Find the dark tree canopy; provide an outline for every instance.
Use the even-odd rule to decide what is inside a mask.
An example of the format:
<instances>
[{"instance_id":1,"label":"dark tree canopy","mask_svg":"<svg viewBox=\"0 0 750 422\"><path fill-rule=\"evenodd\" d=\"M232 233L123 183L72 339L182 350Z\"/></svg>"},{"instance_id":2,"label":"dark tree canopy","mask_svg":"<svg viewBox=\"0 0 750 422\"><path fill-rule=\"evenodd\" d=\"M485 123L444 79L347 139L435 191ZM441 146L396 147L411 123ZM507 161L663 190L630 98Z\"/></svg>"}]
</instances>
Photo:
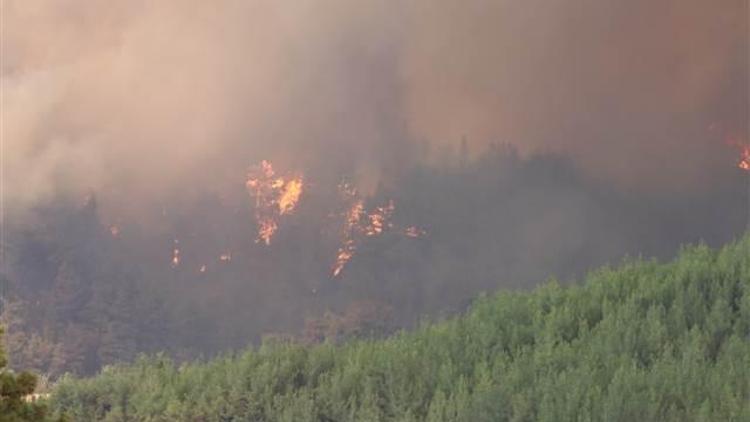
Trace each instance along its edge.
<instances>
[{"instance_id":1,"label":"dark tree canopy","mask_svg":"<svg viewBox=\"0 0 750 422\"><path fill-rule=\"evenodd\" d=\"M686 248L677 260L666 264L635 260L624 263L619 269L604 268L590 274L583 283L567 287L551 282L530 292L504 292L478 298L464 315L380 340L356 340L337 345L335 335L349 329L348 320L378 321L367 306L311 324L311 335L331 332L331 341L316 346L274 337L258 349L182 366L163 356L139 359L134 365L108 367L98 376L87 379L66 378L59 384L51 401L55 409L68 411L80 420L251 421L544 421L750 421L750 237L717 251L701 246Z\"/></svg>"},{"instance_id":2,"label":"dark tree canopy","mask_svg":"<svg viewBox=\"0 0 750 422\"><path fill-rule=\"evenodd\" d=\"M0 325L0 422L38 422L46 420L47 411L45 405L29 402L25 399L34 392L37 381L36 377L32 374L28 372L15 373L7 368L7 359L5 354L3 334L5 329Z\"/></svg>"}]
</instances>

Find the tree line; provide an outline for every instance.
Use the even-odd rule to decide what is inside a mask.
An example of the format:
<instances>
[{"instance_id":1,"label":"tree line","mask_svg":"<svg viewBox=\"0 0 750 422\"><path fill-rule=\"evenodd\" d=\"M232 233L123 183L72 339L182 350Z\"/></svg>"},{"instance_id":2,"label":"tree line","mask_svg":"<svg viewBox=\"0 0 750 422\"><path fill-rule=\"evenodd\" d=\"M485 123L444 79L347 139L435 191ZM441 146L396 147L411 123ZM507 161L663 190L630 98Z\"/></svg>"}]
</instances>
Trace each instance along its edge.
<instances>
[{"instance_id":1,"label":"tree line","mask_svg":"<svg viewBox=\"0 0 750 422\"><path fill-rule=\"evenodd\" d=\"M179 362L260 344L263 338L302 338L306 343L387 335L398 328L414 328L422 317L438 317L462 311L480 292L508 288L528 288L555 274L564 285L588 269L630 254L671 258L678 246L701 238L716 246L729 240L744 225L745 200L735 192L745 189L742 177L717 187L704 195L629 191L586 177L568 157L552 154L522 155L511 146L495 145L475 155L467 147L445 153L434 163L417 162L383 178L367 206L395 201L394 223L401 227L416 225L428 233L417 240L389 233L363 242L340 276L331 278L332 259L340 245L338 220L329 217L339 203L335 181L344 175L336 173L330 183L318 183L300 202L299 208L283 222L271 246L255 244L252 202L239 179L236 210L208 192L192 202L154 204L151 225L134 219L115 220L98 205L96 197L59 199L37 208L27 223L7 228L7 261L0 278L3 293L0 320L7 328L6 340L11 368L31 369L53 381L66 373L91 376L104 366L119 362L132 362L139 353L164 353ZM181 264L174 269L170 264L176 238L181 249ZM322 181L326 176L312 172L305 179ZM219 261L217 257L231 251L231 261Z\"/></svg>"},{"instance_id":2,"label":"tree line","mask_svg":"<svg viewBox=\"0 0 750 422\"><path fill-rule=\"evenodd\" d=\"M565 287L553 280L529 292L508 290L477 298L465 314L440 321L424 323L416 330L400 332L384 340L365 339L312 345L288 339L268 339L261 347L208 360L178 364L164 355L141 357L134 364L109 366L94 378L64 377L56 386L49 405L58 414L65 413L77 420L140 421L553 421L596 420L619 421L750 421L750 236L716 251L704 245L684 248L677 259L669 263L629 259L618 268L606 267L590 273L582 282Z\"/></svg>"}]
</instances>

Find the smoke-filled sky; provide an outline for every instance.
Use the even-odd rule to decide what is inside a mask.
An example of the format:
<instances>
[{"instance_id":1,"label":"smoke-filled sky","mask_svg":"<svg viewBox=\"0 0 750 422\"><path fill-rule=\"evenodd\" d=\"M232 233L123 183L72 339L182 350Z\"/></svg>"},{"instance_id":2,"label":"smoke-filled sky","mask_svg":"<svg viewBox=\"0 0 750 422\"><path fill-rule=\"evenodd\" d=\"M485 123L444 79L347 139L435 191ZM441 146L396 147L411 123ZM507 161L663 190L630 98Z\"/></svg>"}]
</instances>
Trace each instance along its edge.
<instances>
[{"instance_id":1,"label":"smoke-filled sky","mask_svg":"<svg viewBox=\"0 0 750 422\"><path fill-rule=\"evenodd\" d=\"M2 69L6 204L17 210L51 199L62 193L99 192L128 199L122 203L217 189L224 184L242 184L246 168L266 157L293 169L332 168L350 171L366 185L402 165L425 140L433 152L466 136L474 151L490 141L510 142L524 151L549 150L567 153L592 175L630 187L685 190L710 188L713 173L732 166L734 152L722 142L726 136L742 136L747 126L748 16L746 0L528 0L414 0L402 2L323 0L146 1L3 0Z\"/></svg>"}]
</instances>

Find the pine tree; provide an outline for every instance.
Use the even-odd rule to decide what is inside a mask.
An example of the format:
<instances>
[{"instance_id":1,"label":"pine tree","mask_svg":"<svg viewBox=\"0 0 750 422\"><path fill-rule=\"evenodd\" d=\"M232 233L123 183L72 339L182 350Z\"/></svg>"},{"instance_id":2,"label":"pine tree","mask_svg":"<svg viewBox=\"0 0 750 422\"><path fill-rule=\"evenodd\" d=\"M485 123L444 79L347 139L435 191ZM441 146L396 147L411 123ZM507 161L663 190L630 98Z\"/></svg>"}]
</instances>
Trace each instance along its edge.
<instances>
[{"instance_id":1,"label":"pine tree","mask_svg":"<svg viewBox=\"0 0 750 422\"><path fill-rule=\"evenodd\" d=\"M36 386L36 377L32 374L27 372L23 372L16 374L6 368L8 362L5 353L2 341L2 336L5 330L0 326L0 422L37 422L44 421L46 417L46 407L43 405L26 401L25 397L33 393Z\"/></svg>"}]
</instances>

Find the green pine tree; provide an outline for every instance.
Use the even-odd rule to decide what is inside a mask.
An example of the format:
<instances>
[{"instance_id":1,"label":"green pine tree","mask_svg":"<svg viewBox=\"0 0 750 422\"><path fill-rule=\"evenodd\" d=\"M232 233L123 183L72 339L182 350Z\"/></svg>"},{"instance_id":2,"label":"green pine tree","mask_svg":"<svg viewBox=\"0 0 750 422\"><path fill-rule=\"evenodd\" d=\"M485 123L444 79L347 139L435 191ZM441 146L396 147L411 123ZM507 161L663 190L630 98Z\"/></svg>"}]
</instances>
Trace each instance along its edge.
<instances>
[{"instance_id":1,"label":"green pine tree","mask_svg":"<svg viewBox=\"0 0 750 422\"><path fill-rule=\"evenodd\" d=\"M38 422L46 420L46 408L44 405L32 402L28 402L24 399L29 395L33 393L36 386L36 378L33 374L26 372L22 372L17 374L7 369L7 360L2 341L2 336L4 332L4 328L0 327L0 422Z\"/></svg>"}]
</instances>

